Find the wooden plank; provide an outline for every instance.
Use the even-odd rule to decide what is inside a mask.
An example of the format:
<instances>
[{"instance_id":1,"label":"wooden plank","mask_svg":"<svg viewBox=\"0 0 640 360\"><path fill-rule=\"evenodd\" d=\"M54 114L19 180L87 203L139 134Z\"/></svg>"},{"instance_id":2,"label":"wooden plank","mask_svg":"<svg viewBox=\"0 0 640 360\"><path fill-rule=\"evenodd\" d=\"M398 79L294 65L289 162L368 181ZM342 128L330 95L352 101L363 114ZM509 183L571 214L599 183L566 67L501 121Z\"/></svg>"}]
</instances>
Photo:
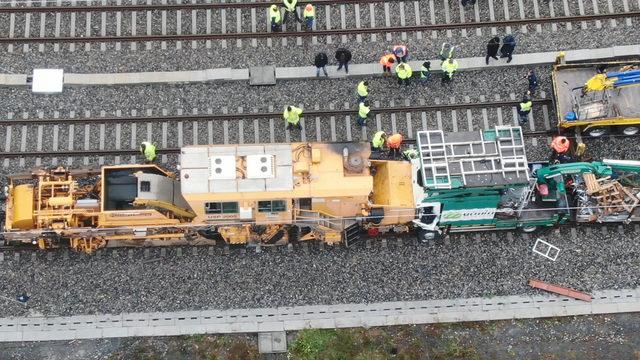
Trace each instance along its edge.
<instances>
[{"instance_id":1,"label":"wooden plank","mask_svg":"<svg viewBox=\"0 0 640 360\"><path fill-rule=\"evenodd\" d=\"M592 300L592 295L585 293L572 289L564 287L557 285L546 283L536 279L530 279L528 285L534 288L540 289L551 292L556 294L565 296L584 301L591 302Z\"/></svg>"}]
</instances>

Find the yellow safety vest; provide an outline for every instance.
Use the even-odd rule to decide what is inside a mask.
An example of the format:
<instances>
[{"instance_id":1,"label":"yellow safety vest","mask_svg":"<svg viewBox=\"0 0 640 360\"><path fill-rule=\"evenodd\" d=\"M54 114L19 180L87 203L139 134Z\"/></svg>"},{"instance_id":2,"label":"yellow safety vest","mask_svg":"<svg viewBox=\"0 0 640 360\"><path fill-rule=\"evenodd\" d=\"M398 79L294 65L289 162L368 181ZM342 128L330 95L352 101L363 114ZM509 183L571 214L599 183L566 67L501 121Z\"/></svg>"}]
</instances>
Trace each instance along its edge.
<instances>
[{"instance_id":1,"label":"yellow safety vest","mask_svg":"<svg viewBox=\"0 0 640 360\"><path fill-rule=\"evenodd\" d=\"M360 103L359 106L359 116L362 118L367 118L368 115L370 111L370 107L364 105L364 103Z\"/></svg>"},{"instance_id":2,"label":"yellow safety vest","mask_svg":"<svg viewBox=\"0 0 640 360\"><path fill-rule=\"evenodd\" d=\"M458 64L456 60L452 60L451 62L445 60L445 61L442 62L442 68L443 72L447 73L447 74L450 78L452 77L454 72L458 69Z\"/></svg>"},{"instance_id":3,"label":"yellow safety vest","mask_svg":"<svg viewBox=\"0 0 640 360\"><path fill-rule=\"evenodd\" d=\"M289 12L293 12L295 9L297 2L297 0L283 0L284 5L287 11Z\"/></svg>"},{"instance_id":4,"label":"yellow safety vest","mask_svg":"<svg viewBox=\"0 0 640 360\"><path fill-rule=\"evenodd\" d=\"M384 138L382 137L386 134L385 133L384 131L379 131L374 134L374 135L371 143L373 148L377 149L382 148L385 142Z\"/></svg>"},{"instance_id":5,"label":"yellow safety vest","mask_svg":"<svg viewBox=\"0 0 640 360\"><path fill-rule=\"evenodd\" d=\"M530 110L532 106L532 101L530 100L526 102L522 102L518 105L520 106L520 110L524 112L529 111L531 111Z\"/></svg>"},{"instance_id":6,"label":"yellow safety vest","mask_svg":"<svg viewBox=\"0 0 640 360\"><path fill-rule=\"evenodd\" d=\"M404 63L397 66L396 67L396 73L399 78L404 80L410 78L412 75L412 71L411 67L408 64ZM403 66L404 70L403 71L401 67L399 66Z\"/></svg>"},{"instance_id":7,"label":"yellow safety vest","mask_svg":"<svg viewBox=\"0 0 640 360\"><path fill-rule=\"evenodd\" d=\"M276 7L270 7L269 10L269 17L273 23L279 24L281 21L281 15L280 10Z\"/></svg>"},{"instance_id":8,"label":"yellow safety vest","mask_svg":"<svg viewBox=\"0 0 640 360\"><path fill-rule=\"evenodd\" d=\"M285 108L283 115L283 116L287 123L289 123L295 125L299 123L301 113L302 115L303 110L300 108L291 106L292 110L290 111L289 111Z\"/></svg>"},{"instance_id":9,"label":"yellow safety vest","mask_svg":"<svg viewBox=\"0 0 640 360\"><path fill-rule=\"evenodd\" d=\"M308 11L306 7L305 8L303 13L303 17L305 18L310 17L314 18L315 16L315 7L312 7L311 11Z\"/></svg>"},{"instance_id":10,"label":"yellow safety vest","mask_svg":"<svg viewBox=\"0 0 640 360\"><path fill-rule=\"evenodd\" d=\"M156 146L149 142L142 142L141 146L140 149L144 156L147 161L154 161L156 157ZM144 145L144 149L143 151L143 147L142 145Z\"/></svg>"},{"instance_id":11,"label":"yellow safety vest","mask_svg":"<svg viewBox=\"0 0 640 360\"><path fill-rule=\"evenodd\" d=\"M357 87L357 91L358 95L364 97L368 96L368 90L367 86L364 85L364 81L363 81L359 83Z\"/></svg>"}]
</instances>

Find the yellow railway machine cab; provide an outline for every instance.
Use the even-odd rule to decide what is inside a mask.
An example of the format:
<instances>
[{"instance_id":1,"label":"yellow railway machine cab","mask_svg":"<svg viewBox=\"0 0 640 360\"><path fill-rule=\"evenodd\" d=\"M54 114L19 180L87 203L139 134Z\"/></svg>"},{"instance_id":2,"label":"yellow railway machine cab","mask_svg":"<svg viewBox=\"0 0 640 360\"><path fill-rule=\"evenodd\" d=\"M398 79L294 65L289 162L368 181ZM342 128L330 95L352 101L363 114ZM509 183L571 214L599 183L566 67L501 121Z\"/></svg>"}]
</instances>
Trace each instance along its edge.
<instances>
[{"instance_id":1,"label":"yellow railway machine cab","mask_svg":"<svg viewBox=\"0 0 640 360\"><path fill-rule=\"evenodd\" d=\"M555 65L552 75L558 126L560 130L575 129L576 135L585 134L591 137L600 137L612 132L625 135L637 135L640 131L640 61L626 61L622 62L608 62L581 64L565 64Z\"/></svg>"},{"instance_id":2,"label":"yellow railway machine cab","mask_svg":"<svg viewBox=\"0 0 640 360\"><path fill-rule=\"evenodd\" d=\"M141 245L147 242L171 240L184 237L187 230L168 226L186 222L195 217L180 194L180 186L174 175L154 165L103 166L100 172L84 171L71 171L61 167L48 171L39 170L28 176L10 177L7 189L7 206L3 237L7 245L22 244L37 245L40 249L63 247L70 247L76 250L91 253L96 249L108 245Z\"/></svg>"},{"instance_id":3,"label":"yellow railway machine cab","mask_svg":"<svg viewBox=\"0 0 640 360\"><path fill-rule=\"evenodd\" d=\"M258 243L263 244L281 244L291 241L318 239L332 245L358 235L360 229L370 229L374 232L407 231L414 216L411 163L400 161L370 160L369 143L293 143L291 144L200 146L182 147L180 163L180 177L182 194L195 215L194 224L207 224L226 242L232 244Z\"/></svg>"}]
</instances>

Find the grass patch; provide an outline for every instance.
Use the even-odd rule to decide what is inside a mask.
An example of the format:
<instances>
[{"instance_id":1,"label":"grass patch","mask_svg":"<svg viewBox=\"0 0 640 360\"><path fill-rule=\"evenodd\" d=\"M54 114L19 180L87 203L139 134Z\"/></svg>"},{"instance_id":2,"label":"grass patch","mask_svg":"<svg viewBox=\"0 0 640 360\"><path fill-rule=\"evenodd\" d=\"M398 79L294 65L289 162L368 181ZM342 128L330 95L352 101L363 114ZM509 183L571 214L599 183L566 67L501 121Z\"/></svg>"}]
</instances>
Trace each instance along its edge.
<instances>
[{"instance_id":1,"label":"grass patch","mask_svg":"<svg viewBox=\"0 0 640 360\"><path fill-rule=\"evenodd\" d=\"M475 348L468 346L464 346L460 344L457 340L452 340L447 342L442 350L436 351L433 355L433 359L441 360L463 359L468 360L479 360L480 358Z\"/></svg>"},{"instance_id":2,"label":"grass patch","mask_svg":"<svg viewBox=\"0 0 640 360\"><path fill-rule=\"evenodd\" d=\"M306 329L299 332L295 341L291 343L289 350L290 360L384 360L392 358L401 359L417 359L416 354L423 353L422 343L405 333L390 335L387 329L377 328L370 329L344 329L330 330Z\"/></svg>"}]
</instances>

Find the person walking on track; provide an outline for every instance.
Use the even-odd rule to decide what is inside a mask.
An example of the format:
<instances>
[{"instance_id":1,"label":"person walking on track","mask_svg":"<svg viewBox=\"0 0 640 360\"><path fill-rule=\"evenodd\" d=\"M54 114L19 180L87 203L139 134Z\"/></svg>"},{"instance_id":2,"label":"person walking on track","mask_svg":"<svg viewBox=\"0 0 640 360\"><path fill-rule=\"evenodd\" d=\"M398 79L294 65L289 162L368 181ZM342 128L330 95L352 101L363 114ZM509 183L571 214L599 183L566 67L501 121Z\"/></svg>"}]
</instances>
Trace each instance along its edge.
<instances>
[{"instance_id":1,"label":"person walking on track","mask_svg":"<svg viewBox=\"0 0 640 360\"><path fill-rule=\"evenodd\" d=\"M442 67L441 67L443 72L442 79L442 83L450 82L452 79L454 74L457 70L458 68L458 64L456 60L451 58L449 58L442 62Z\"/></svg>"},{"instance_id":2,"label":"person walking on track","mask_svg":"<svg viewBox=\"0 0 640 360\"><path fill-rule=\"evenodd\" d=\"M315 9L313 5L311 4L307 4L303 12L303 17L305 21L306 29L308 30L312 30L315 19Z\"/></svg>"},{"instance_id":3,"label":"person walking on track","mask_svg":"<svg viewBox=\"0 0 640 360\"><path fill-rule=\"evenodd\" d=\"M294 128L301 131L301 125L299 124L300 118L303 112L303 109L293 106L287 106L283 113L283 117L287 124L286 129L291 130Z\"/></svg>"},{"instance_id":4,"label":"person walking on track","mask_svg":"<svg viewBox=\"0 0 640 360\"><path fill-rule=\"evenodd\" d=\"M364 102L367 98L369 93L368 90L368 82L366 81L361 81L357 86L358 102L360 103Z\"/></svg>"},{"instance_id":5,"label":"person walking on track","mask_svg":"<svg viewBox=\"0 0 640 360\"><path fill-rule=\"evenodd\" d=\"M516 46L516 42L514 37L512 35L508 35L504 37L502 46L500 49L501 54L500 58L507 58L507 63L510 63L512 60L512 56Z\"/></svg>"},{"instance_id":6,"label":"person walking on track","mask_svg":"<svg viewBox=\"0 0 640 360\"><path fill-rule=\"evenodd\" d=\"M424 61L421 67L420 76L420 80L422 83L426 83L429 79L431 77L431 73L430 68L431 64L430 61Z\"/></svg>"},{"instance_id":7,"label":"person walking on track","mask_svg":"<svg viewBox=\"0 0 640 360\"><path fill-rule=\"evenodd\" d=\"M383 74L387 74L391 75L392 74L392 70L391 69L396 61L395 60L395 55L393 54L384 54L380 59L380 64L382 65L383 69Z\"/></svg>"},{"instance_id":8,"label":"person walking on track","mask_svg":"<svg viewBox=\"0 0 640 360\"><path fill-rule=\"evenodd\" d=\"M396 69L396 73L398 80L398 84L400 85L404 84L405 85L409 85L409 81L413 73L411 68L409 64L407 63L401 63L397 65Z\"/></svg>"},{"instance_id":9,"label":"person walking on track","mask_svg":"<svg viewBox=\"0 0 640 360\"><path fill-rule=\"evenodd\" d=\"M500 37L496 36L489 40L487 44L486 56L485 61L488 66L489 62L489 58L492 58L496 60L500 60L497 56L498 51L500 47Z\"/></svg>"},{"instance_id":10,"label":"person walking on track","mask_svg":"<svg viewBox=\"0 0 640 360\"><path fill-rule=\"evenodd\" d=\"M141 143L140 147L140 151L143 156L144 156L145 160L145 162L150 163L154 162L156 158L156 147L153 143L146 141L145 141Z\"/></svg>"},{"instance_id":11,"label":"person walking on track","mask_svg":"<svg viewBox=\"0 0 640 360\"><path fill-rule=\"evenodd\" d=\"M285 8L284 19L285 24L288 20L289 16L295 16L296 21L300 22L301 24L302 20L300 18L297 8L297 4L298 0L283 0L283 7Z\"/></svg>"},{"instance_id":12,"label":"person walking on track","mask_svg":"<svg viewBox=\"0 0 640 360\"><path fill-rule=\"evenodd\" d=\"M335 54L335 57L338 62L338 66L337 71L341 70L343 66L346 74L347 73L348 75L348 64L351 60L352 56L351 52L347 49L343 48L338 48Z\"/></svg>"},{"instance_id":13,"label":"person walking on track","mask_svg":"<svg viewBox=\"0 0 640 360\"><path fill-rule=\"evenodd\" d=\"M405 63L407 61L408 57L408 50L407 46L403 45L395 45L392 50L392 52L395 56L397 62L401 63Z\"/></svg>"},{"instance_id":14,"label":"person walking on track","mask_svg":"<svg viewBox=\"0 0 640 360\"><path fill-rule=\"evenodd\" d=\"M271 28L272 32L276 32L281 31L282 21L281 14L280 10L277 5L274 4L270 6L269 11L269 16L271 23Z\"/></svg>"},{"instance_id":15,"label":"person walking on track","mask_svg":"<svg viewBox=\"0 0 640 360\"><path fill-rule=\"evenodd\" d=\"M383 148L385 144L387 136L385 132L383 131L379 131L374 134L374 135L371 142L371 150L374 152L379 153Z\"/></svg>"},{"instance_id":16,"label":"person walking on track","mask_svg":"<svg viewBox=\"0 0 640 360\"><path fill-rule=\"evenodd\" d=\"M538 79L533 69L530 69L526 75L524 77L528 82L528 86L530 94L534 94L538 87Z\"/></svg>"},{"instance_id":17,"label":"person walking on track","mask_svg":"<svg viewBox=\"0 0 640 360\"><path fill-rule=\"evenodd\" d=\"M329 76L328 75L326 68L327 63L328 65L328 57L325 52L321 52L316 55L314 60L314 64L316 68L316 77L320 77L320 70L322 70L325 76Z\"/></svg>"},{"instance_id":18,"label":"person walking on track","mask_svg":"<svg viewBox=\"0 0 640 360\"><path fill-rule=\"evenodd\" d=\"M518 108L517 110L519 117L519 123L521 126L528 122L529 118L529 116L532 106L532 101L530 97L528 91L523 97L522 101L518 104Z\"/></svg>"},{"instance_id":19,"label":"person walking on track","mask_svg":"<svg viewBox=\"0 0 640 360\"><path fill-rule=\"evenodd\" d=\"M386 144L389 149L389 155L391 159L397 159L400 155L400 149L403 141L403 137L400 133L395 133L387 138L386 143Z\"/></svg>"},{"instance_id":20,"label":"person walking on track","mask_svg":"<svg viewBox=\"0 0 640 360\"><path fill-rule=\"evenodd\" d=\"M371 111L369 101L366 101L359 103L359 105L357 123L360 127L366 126L367 121Z\"/></svg>"}]
</instances>

